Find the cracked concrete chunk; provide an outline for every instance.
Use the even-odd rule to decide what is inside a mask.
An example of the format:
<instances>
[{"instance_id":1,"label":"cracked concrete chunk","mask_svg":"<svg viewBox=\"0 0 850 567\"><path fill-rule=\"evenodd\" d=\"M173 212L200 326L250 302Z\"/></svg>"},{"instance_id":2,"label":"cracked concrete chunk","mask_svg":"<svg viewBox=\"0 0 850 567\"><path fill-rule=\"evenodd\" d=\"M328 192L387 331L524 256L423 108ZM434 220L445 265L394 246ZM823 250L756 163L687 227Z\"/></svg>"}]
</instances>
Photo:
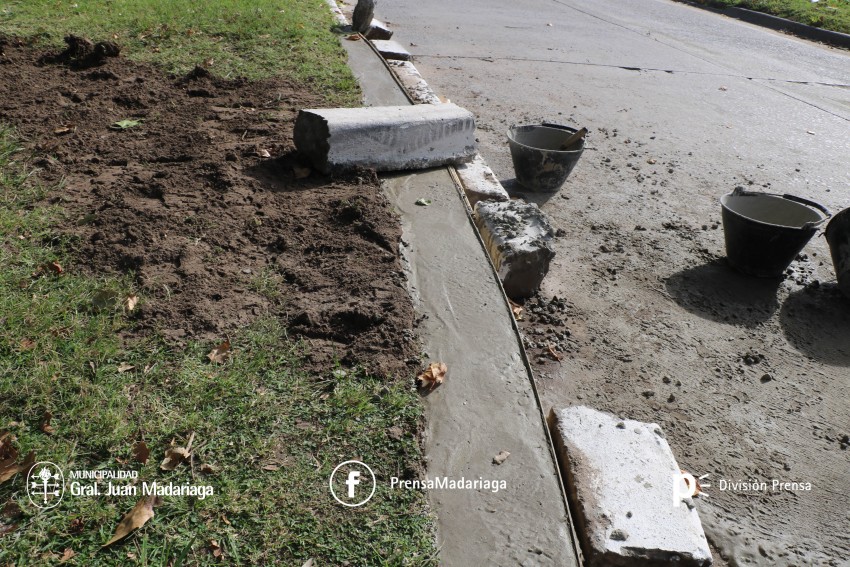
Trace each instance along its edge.
<instances>
[{"instance_id":1,"label":"cracked concrete chunk","mask_svg":"<svg viewBox=\"0 0 850 567\"><path fill-rule=\"evenodd\" d=\"M535 204L515 200L502 202L490 201L479 201L475 208L475 222L507 295L512 298L521 298L530 296L537 290L548 271L550 262L555 254L551 244L554 233L547 219Z\"/></svg>"},{"instance_id":2,"label":"cracked concrete chunk","mask_svg":"<svg viewBox=\"0 0 850 567\"><path fill-rule=\"evenodd\" d=\"M586 554L588 567L645 567L649 566L708 567L713 562L698 514L689 497L674 505L674 482L678 480L679 468L669 446L662 436L655 434L660 428L656 425L618 418L583 406L575 406L551 412L548 419L571 505L576 514L576 526Z\"/></svg>"},{"instance_id":3,"label":"cracked concrete chunk","mask_svg":"<svg viewBox=\"0 0 850 567\"><path fill-rule=\"evenodd\" d=\"M389 30L385 24L378 20L373 18L369 30L365 33L365 37L370 40L388 40L393 36L393 31Z\"/></svg>"},{"instance_id":4,"label":"cracked concrete chunk","mask_svg":"<svg viewBox=\"0 0 850 567\"><path fill-rule=\"evenodd\" d=\"M466 162L476 154L475 123L471 113L453 104L301 110L296 120L294 132L294 141L297 149L310 159L314 167L326 174L361 167L384 171L419 169Z\"/></svg>"},{"instance_id":5,"label":"cracked concrete chunk","mask_svg":"<svg viewBox=\"0 0 850 567\"><path fill-rule=\"evenodd\" d=\"M456 166L457 171L470 204L474 208L479 201L509 201L509 195L484 159L478 153L471 162Z\"/></svg>"}]
</instances>

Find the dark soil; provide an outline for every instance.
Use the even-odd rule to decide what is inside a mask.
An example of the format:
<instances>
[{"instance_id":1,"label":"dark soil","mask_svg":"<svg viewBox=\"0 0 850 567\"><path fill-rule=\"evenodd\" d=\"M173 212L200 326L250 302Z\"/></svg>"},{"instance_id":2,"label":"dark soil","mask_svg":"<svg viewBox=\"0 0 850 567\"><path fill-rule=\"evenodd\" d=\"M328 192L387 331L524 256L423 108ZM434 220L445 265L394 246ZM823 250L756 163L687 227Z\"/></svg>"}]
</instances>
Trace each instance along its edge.
<instances>
[{"instance_id":1,"label":"dark soil","mask_svg":"<svg viewBox=\"0 0 850 567\"><path fill-rule=\"evenodd\" d=\"M65 268L91 274L132 273L143 303L136 309L134 335L158 332L178 345L190 339L217 341L261 316L280 317L294 336L308 339L311 364L322 368L337 358L347 365L362 364L379 375L399 372L418 355L412 329L414 315L397 254L401 229L372 171L334 179L302 171L291 139L297 109L324 105L323 101L304 88L279 79L256 82L218 79L200 67L185 77L168 76L153 67L136 64L87 42L75 38L65 53L47 54L6 38L0 58L0 121L15 126L40 170L39 176L48 186L62 185L48 197L69 213L59 232L72 236L79 264ZM124 119L141 120L139 125L121 130L112 125Z\"/></svg>"}]
</instances>

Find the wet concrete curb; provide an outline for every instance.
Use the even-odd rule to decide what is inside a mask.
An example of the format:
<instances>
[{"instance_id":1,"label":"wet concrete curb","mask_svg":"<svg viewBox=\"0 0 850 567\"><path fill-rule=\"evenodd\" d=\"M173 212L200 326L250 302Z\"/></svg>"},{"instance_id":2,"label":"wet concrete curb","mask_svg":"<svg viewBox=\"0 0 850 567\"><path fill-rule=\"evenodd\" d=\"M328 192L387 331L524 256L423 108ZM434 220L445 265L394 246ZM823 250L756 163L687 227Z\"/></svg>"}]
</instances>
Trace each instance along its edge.
<instances>
[{"instance_id":1,"label":"wet concrete curb","mask_svg":"<svg viewBox=\"0 0 850 567\"><path fill-rule=\"evenodd\" d=\"M675 0L681 3L718 14L737 19L777 31L787 32L802 38L827 44L836 47L850 49L850 34L843 33L819 28L761 12L737 7L721 8L710 6L687 0Z\"/></svg>"}]
</instances>

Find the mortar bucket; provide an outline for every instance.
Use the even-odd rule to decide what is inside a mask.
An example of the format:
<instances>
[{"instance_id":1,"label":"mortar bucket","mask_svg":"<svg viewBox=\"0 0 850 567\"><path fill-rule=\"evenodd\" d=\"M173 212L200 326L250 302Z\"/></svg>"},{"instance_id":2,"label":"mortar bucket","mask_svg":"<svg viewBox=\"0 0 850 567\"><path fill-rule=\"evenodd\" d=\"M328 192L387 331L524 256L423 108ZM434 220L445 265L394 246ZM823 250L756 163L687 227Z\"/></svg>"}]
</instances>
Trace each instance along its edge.
<instances>
[{"instance_id":1,"label":"mortar bucket","mask_svg":"<svg viewBox=\"0 0 850 567\"><path fill-rule=\"evenodd\" d=\"M759 277L778 277L783 273L819 228L829 217L829 211L821 205L796 196L751 192L737 189L721 198L722 216L728 260L733 267L743 273Z\"/></svg>"},{"instance_id":2,"label":"mortar bucket","mask_svg":"<svg viewBox=\"0 0 850 567\"><path fill-rule=\"evenodd\" d=\"M584 149L584 139L575 145L577 149L568 151L560 150L561 145L578 130L565 126L545 123L540 125L515 126L508 131L508 140L515 171L516 181L525 188L533 192L555 192L562 186L577 163Z\"/></svg>"},{"instance_id":3,"label":"mortar bucket","mask_svg":"<svg viewBox=\"0 0 850 567\"><path fill-rule=\"evenodd\" d=\"M850 207L835 215L826 227L825 235L830 248L834 268L837 276L839 289L846 297L850 298Z\"/></svg>"}]
</instances>

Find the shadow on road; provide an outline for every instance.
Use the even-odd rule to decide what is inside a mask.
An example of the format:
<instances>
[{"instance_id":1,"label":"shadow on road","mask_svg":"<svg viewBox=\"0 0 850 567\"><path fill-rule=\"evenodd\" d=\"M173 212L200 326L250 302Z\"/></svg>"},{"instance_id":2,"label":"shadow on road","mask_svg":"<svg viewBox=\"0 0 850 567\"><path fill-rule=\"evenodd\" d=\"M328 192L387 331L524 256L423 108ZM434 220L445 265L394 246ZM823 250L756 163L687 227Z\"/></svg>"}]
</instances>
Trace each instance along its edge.
<instances>
[{"instance_id":1,"label":"shadow on road","mask_svg":"<svg viewBox=\"0 0 850 567\"><path fill-rule=\"evenodd\" d=\"M841 294L835 283L822 285L816 288L808 287L790 294L783 304L780 314L780 321L787 339L791 345L803 354L826 364L850 366L850 301Z\"/></svg>"},{"instance_id":2,"label":"shadow on road","mask_svg":"<svg viewBox=\"0 0 850 567\"><path fill-rule=\"evenodd\" d=\"M670 276L665 283L668 294L684 309L701 317L717 322L753 327L768 320L780 308L776 295L781 279L763 279L742 275L732 269L724 258L699 266L683 270Z\"/></svg>"}]
</instances>

